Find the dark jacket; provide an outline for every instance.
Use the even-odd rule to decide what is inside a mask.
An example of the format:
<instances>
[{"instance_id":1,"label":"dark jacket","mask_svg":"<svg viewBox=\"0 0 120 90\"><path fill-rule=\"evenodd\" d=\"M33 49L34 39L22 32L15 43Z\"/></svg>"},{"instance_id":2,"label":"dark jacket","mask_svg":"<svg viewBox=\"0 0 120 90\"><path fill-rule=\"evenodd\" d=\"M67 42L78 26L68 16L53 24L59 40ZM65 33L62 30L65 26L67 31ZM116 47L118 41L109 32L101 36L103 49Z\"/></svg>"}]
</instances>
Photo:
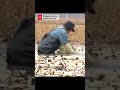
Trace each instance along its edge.
<instances>
[{"instance_id":1,"label":"dark jacket","mask_svg":"<svg viewBox=\"0 0 120 90\"><path fill-rule=\"evenodd\" d=\"M7 58L7 64L9 65L13 65L26 66L30 66L34 67L35 63L35 34L34 17L32 17L32 18L28 20L26 19L23 20L20 24L14 35L8 45L7 50L7 54L6 52Z\"/></svg>"}]
</instances>

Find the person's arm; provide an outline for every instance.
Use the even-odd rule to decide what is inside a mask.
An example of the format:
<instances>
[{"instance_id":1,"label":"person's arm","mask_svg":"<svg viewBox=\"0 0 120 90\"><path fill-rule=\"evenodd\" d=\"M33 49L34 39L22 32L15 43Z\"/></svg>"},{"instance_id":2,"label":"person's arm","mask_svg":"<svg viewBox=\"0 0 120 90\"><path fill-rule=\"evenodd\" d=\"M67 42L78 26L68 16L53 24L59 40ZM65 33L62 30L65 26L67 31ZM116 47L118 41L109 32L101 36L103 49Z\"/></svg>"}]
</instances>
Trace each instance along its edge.
<instances>
[{"instance_id":1,"label":"person's arm","mask_svg":"<svg viewBox=\"0 0 120 90\"><path fill-rule=\"evenodd\" d=\"M68 42L68 38L67 33L63 30L62 32L62 29L58 36L60 42L62 46L66 45Z\"/></svg>"}]
</instances>

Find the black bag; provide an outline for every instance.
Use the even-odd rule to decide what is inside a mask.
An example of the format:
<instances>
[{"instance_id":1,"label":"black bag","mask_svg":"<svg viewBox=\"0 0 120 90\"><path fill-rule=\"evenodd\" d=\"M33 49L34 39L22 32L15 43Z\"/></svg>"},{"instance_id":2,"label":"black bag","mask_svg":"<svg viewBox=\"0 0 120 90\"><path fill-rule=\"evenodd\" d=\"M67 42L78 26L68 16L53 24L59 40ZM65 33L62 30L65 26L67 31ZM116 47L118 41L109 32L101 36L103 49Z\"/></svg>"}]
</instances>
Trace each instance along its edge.
<instances>
[{"instance_id":1,"label":"black bag","mask_svg":"<svg viewBox=\"0 0 120 90\"><path fill-rule=\"evenodd\" d=\"M41 40L41 41L46 38L47 38L48 34L44 34Z\"/></svg>"},{"instance_id":2,"label":"black bag","mask_svg":"<svg viewBox=\"0 0 120 90\"><path fill-rule=\"evenodd\" d=\"M23 20L20 24L14 35L8 45L6 54L7 56L7 65L11 65L14 66L12 65L23 66L28 66L32 67L30 66L34 67L35 65L35 26L34 17L32 17L32 18L28 20L26 19Z\"/></svg>"}]
</instances>

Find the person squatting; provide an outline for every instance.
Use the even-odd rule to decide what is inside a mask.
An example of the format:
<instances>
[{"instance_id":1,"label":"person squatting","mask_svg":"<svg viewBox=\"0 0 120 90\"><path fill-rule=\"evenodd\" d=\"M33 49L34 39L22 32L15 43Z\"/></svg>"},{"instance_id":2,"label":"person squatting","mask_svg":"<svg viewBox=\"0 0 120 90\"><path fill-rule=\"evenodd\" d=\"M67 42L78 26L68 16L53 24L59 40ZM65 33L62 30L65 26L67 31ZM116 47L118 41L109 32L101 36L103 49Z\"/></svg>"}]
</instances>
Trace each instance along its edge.
<instances>
[{"instance_id":1,"label":"person squatting","mask_svg":"<svg viewBox=\"0 0 120 90\"><path fill-rule=\"evenodd\" d=\"M54 29L54 30L51 31L47 34L45 34L38 45L38 54L55 54L55 52L58 48L59 49L58 53L73 54L74 52L74 51L69 42L68 38L68 34L71 32L75 32L74 28L75 26L75 24L73 22L69 21L66 22L66 23L59 27Z\"/></svg>"}]
</instances>

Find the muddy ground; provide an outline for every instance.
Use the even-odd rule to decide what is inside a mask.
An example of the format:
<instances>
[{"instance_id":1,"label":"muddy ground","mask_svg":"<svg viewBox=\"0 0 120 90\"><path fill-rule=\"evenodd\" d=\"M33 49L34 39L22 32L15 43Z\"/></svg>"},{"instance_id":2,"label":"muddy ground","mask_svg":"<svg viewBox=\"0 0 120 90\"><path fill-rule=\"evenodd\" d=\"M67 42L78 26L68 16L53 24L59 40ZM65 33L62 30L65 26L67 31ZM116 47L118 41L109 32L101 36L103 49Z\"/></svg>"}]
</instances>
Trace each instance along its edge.
<instances>
[{"instance_id":1,"label":"muddy ground","mask_svg":"<svg viewBox=\"0 0 120 90\"><path fill-rule=\"evenodd\" d=\"M76 49L75 51L77 52L74 54L69 55L61 54L56 53L56 55L51 55L47 56L43 55L38 55L38 46L36 43L36 47L35 62L35 77L63 77L67 76L72 77L80 76L81 77L85 77L85 45L73 45L74 49Z\"/></svg>"},{"instance_id":2,"label":"muddy ground","mask_svg":"<svg viewBox=\"0 0 120 90\"><path fill-rule=\"evenodd\" d=\"M0 42L0 90L35 90L34 79L34 75L27 75L26 71L25 70L17 70L13 72L12 71L7 69L6 56L6 54L7 42ZM23 74L24 74L25 78L21 76L18 72L19 71Z\"/></svg>"},{"instance_id":3,"label":"muddy ground","mask_svg":"<svg viewBox=\"0 0 120 90\"><path fill-rule=\"evenodd\" d=\"M85 73L86 74L85 79L86 77L85 82L85 90L120 90L120 58L119 60L120 56L120 51L119 49L120 45L106 44L101 44L103 45L97 44L99 45L91 45L87 46L87 49L91 49L91 50L94 55L90 54L93 55L89 58L87 58L86 57L86 62L88 62L87 60L92 59L90 60L96 61L95 63L88 66L86 66Z\"/></svg>"},{"instance_id":4,"label":"muddy ground","mask_svg":"<svg viewBox=\"0 0 120 90\"><path fill-rule=\"evenodd\" d=\"M92 65L88 67L85 68L85 73L84 70L84 59L82 56L78 58L82 58L81 59L70 61L72 60L49 60L47 59L45 60L49 68L46 68L46 72L47 71L45 75L44 72L45 70L42 69L43 72L41 74L38 70L38 73L36 73L36 77L43 76L58 76L62 77L67 76L84 76L85 74L85 85L86 90L120 90L120 67L119 59L120 57L120 45L112 45L104 44L102 45L96 45L88 46L91 50L94 55L92 55L92 60L97 61L98 59L99 63L98 66ZM17 90L15 89L24 90L34 90L34 85L31 84L31 82L34 77L34 76L28 75L27 74L28 78L26 81L23 77L17 77L17 73L13 75L12 73L11 75L11 71L6 68L7 64L6 63L6 57L5 53L7 43L6 42L2 42L1 44L0 42L0 90ZM54 68L50 70L50 67L53 67L51 66L49 66L50 63L53 63L57 65L55 66L58 71L53 71L55 70ZM74 70L76 71L76 73L72 74L71 74L73 69ZM63 65L61 64L58 68L57 66L61 63L63 63ZM76 63L77 61L77 66L75 66L74 62ZM64 67L64 63L66 63L66 67ZM69 67L69 65L74 66L74 68L73 67ZM71 71L67 73L66 72L67 70ZM74 57L79 56L75 55L77 56L72 57L74 60ZM25 73L25 71L22 71L22 73ZM36 69L35 73L36 72L38 68ZM49 58L53 58L52 56ZM83 74L82 71L79 70L83 70ZM43 60L42 63L44 63ZM86 61L87 63L87 58ZM55 58L57 58L56 56ZM58 59L60 59L59 57ZM70 63L71 61L71 65ZM37 63L36 66L37 67ZM40 66L39 68L41 68ZM48 61L50 62L47 62ZM61 68L62 67L64 68Z\"/></svg>"}]
</instances>

